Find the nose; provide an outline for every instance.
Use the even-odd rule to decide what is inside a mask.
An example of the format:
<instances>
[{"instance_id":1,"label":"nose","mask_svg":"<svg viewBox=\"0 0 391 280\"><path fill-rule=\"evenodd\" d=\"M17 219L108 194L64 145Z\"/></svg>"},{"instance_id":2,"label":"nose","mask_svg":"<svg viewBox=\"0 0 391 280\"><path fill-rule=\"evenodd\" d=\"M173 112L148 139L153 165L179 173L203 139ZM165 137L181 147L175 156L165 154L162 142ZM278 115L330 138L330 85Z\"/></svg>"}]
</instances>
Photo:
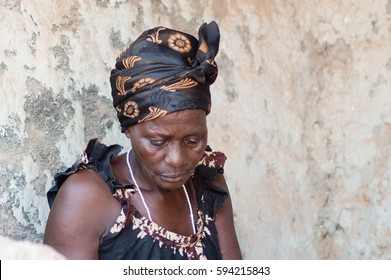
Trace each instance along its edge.
<instances>
[{"instance_id":1,"label":"nose","mask_svg":"<svg viewBox=\"0 0 391 280\"><path fill-rule=\"evenodd\" d=\"M173 167L177 168L186 165L188 159L187 154L186 148L184 147L180 144L171 144L168 150L165 158L167 163L168 164Z\"/></svg>"}]
</instances>

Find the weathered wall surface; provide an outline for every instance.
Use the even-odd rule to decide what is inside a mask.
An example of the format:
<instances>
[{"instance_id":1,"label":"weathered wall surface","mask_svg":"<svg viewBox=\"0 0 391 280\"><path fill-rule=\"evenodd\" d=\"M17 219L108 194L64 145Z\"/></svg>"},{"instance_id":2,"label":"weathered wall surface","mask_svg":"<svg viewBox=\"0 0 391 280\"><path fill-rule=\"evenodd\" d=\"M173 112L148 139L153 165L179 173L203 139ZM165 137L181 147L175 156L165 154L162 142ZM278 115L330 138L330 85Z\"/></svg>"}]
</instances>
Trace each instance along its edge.
<instances>
[{"instance_id":1,"label":"weathered wall surface","mask_svg":"<svg viewBox=\"0 0 391 280\"><path fill-rule=\"evenodd\" d=\"M107 144L119 143L128 148L125 138L120 132L111 103L108 77L117 54L143 31L158 25L181 29L196 35L200 24L215 20L220 24L222 38L218 62L220 69L219 77L213 88L213 108L209 120L211 147L226 151L228 158L226 176L232 193L237 231L244 257L250 259L391 259L390 196L391 156L391 0L332 1L320 0L284 1L228 0L180 1L96 0L62 1L0 0L0 234L20 240L41 242L48 213L45 193L51 187L53 174L74 162L89 138L98 137Z\"/></svg>"}]
</instances>

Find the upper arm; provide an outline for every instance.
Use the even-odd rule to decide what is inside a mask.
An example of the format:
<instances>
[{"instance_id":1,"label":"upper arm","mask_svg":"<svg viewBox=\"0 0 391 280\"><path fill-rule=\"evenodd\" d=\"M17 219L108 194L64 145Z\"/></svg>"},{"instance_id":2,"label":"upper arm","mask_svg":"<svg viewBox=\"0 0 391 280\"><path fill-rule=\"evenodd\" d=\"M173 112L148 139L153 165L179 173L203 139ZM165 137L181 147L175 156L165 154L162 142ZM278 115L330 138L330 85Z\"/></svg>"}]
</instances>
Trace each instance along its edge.
<instances>
[{"instance_id":1,"label":"upper arm","mask_svg":"<svg viewBox=\"0 0 391 280\"><path fill-rule=\"evenodd\" d=\"M99 247L100 238L107 229L110 223L114 224L116 217L120 211L119 203L113 198L110 191L99 174L92 170L81 170L69 177L61 187L52 206L48 219L45 232L44 243L51 246L70 259L97 259Z\"/></svg>"},{"instance_id":2,"label":"upper arm","mask_svg":"<svg viewBox=\"0 0 391 280\"><path fill-rule=\"evenodd\" d=\"M215 221L216 227L218 234L219 244L223 260L224 259L232 259L237 260L242 259L242 257L239 245L236 234L233 217L232 203L229 195L228 188L223 175L219 173L213 181L215 185L224 189L228 192L228 197L224 204L219 208L216 214Z\"/></svg>"}]
</instances>

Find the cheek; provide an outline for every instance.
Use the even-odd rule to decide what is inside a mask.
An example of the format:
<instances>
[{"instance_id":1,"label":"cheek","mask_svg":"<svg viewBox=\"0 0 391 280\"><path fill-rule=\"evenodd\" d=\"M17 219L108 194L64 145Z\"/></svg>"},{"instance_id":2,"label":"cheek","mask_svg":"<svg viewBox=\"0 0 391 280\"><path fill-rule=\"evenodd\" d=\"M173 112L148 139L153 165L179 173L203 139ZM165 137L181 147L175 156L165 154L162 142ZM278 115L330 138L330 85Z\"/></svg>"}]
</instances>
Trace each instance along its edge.
<instances>
[{"instance_id":1,"label":"cheek","mask_svg":"<svg viewBox=\"0 0 391 280\"><path fill-rule=\"evenodd\" d=\"M153 165L154 162L155 164L162 160L163 157L161 152L151 148L145 145L141 146L138 146L133 148L139 160L140 161L148 165Z\"/></svg>"},{"instance_id":2,"label":"cheek","mask_svg":"<svg viewBox=\"0 0 391 280\"><path fill-rule=\"evenodd\" d=\"M161 161L159 153L150 149L146 143L143 143L146 141L139 140L137 141L132 141L132 151L137 160L142 166L146 166L147 168L152 169L154 165L156 165L157 162Z\"/></svg>"},{"instance_id":3,"label":"cheek","mask_svg":"<svg viewBox=\"0 0 391 280\"><path fill-rule=\"evenodd\" d=\"M201 159L205 151L207 145L205 140L205 143L203 143L196 149L190 151L189 154L189 158L192 163L196 165Z\"/></svg>"},{"instance_id":4,"label":"cheek","mask_svg":"<svg viewBox=\"0 0 391 280\"><path fill-rule=\"evenodd\" d=\"M147 139L139 137L135 140L133 138L131 142L132 146L132 149L136 151L139 155L146 156L154 155L155 153L154 149L151 147L150 143Z\"/></svg>"},{"instance_id":5,"label":"cheek","mask_svg":"<svg viewBox=\"0 0 391 280\"><path fill-rule=\"evenodd\" d=\"M141 150L135 150L135 155L139 164L139 166L144 174L151 178L158 174L162 171L164 166L162 165L163 161L161 157L156 153L151 153L145 150L139 151Z\"/></svg>"}]
</instances>

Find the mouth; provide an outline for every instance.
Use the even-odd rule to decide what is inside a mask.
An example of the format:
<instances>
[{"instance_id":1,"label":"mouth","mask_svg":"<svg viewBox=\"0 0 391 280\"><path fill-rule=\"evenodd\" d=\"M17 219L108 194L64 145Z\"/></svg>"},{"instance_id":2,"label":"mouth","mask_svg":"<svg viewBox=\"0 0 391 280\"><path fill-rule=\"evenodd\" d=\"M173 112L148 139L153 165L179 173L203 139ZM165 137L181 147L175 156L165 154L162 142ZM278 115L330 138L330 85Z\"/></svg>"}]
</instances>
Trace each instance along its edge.
<instances>
[{"instance_id":1,"label":"mouth","mask_svg":"<svg viewBox=\"0 0 391 280\"><path fill-rule=\"evenodd\" d=\"M162 180L169 183L178 183L184 181L186 181L188 178L187 173L184 173L180 174L165 174L161 175Z\"/></svg>"}]
</instances>

